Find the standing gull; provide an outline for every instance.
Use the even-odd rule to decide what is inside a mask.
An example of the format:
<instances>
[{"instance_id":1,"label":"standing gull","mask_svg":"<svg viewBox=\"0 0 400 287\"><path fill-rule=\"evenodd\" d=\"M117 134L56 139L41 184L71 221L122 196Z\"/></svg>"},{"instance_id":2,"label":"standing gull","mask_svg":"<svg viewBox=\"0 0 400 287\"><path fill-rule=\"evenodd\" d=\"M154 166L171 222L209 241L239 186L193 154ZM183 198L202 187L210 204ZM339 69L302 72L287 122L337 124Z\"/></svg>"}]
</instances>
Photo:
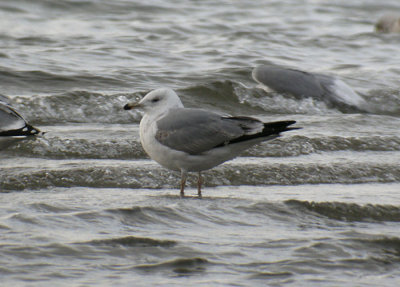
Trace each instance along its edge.
<instances>
[{"instance_id":1,"label":"standing gull","mask_svg":"<svg viewBox=\"0 0 400 287\"><path fill-rule=\"evenodd\" d=\"M284 121L264 123L257 119L243 116L231 116L201 109L185 108L180 99L172 89L162 88L149 92L140 102L129 103L124 106L125 111L137 107L143 109L145 113L140 123L140 137L143 148L150 157L161 165L171 170L180 171L181 175L180 195L184 197L184 189L188 172L198 172L198 196L201 197L201 188L202 182L201 171L210 169L226 161L234 158L246 149L258 143L275 138L282 132L297 129L288 126L292 125L296 121Z\"/></svg>"}]
</instances>

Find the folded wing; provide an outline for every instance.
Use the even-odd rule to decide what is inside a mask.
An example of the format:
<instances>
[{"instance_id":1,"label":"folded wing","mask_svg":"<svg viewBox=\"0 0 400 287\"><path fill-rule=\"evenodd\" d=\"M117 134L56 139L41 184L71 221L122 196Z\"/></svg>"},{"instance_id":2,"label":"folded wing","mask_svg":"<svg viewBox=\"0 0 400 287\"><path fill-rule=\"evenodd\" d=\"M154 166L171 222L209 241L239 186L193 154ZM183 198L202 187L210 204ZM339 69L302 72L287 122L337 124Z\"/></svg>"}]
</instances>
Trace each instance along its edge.
<instances>
[{"instance_id":1,"label":"folded wing","mask_svg":"<svg viewBox=\"0 0 400 287\"><path fill-rule=\"evenodd\" d=\"M179 109L172 110L164 117L157 121L157 128L156 139L162 144L170 148L188 153L194 155L203 153L214 148L251 140L258 138L260 142L265 138L276 135L283 131L290 130L287 126L295 123L293 121L270 123L264 123L255 118L247 117L232 117L216 113L198 109Z\"/></svg>"}]
</instances>

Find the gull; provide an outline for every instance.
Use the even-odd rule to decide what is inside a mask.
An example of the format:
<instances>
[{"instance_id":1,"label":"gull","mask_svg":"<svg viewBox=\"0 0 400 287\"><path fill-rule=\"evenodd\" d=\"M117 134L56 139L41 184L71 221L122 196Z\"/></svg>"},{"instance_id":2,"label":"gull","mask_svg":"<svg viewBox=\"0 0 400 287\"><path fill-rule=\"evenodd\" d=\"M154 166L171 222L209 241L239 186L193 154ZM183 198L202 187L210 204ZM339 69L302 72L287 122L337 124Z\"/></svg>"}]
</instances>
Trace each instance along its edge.
<instances>
[{"instance_id":1,"label":"gull","mask_svg":"<svg viewBox=\"0 0 400 287\"><path fill-rule=\"evenodd\" d=\"M400 14L388 13L381 16L381 17L375 25L375 30L376 32L389 33L400 33Z\"/></svg>"},{"instance_id":2,"label":"gull","mask_svg":"<svg viewBox=\"0 0 400 287\"><path fill-rule=\"evenodd\" d=\"M252 74L253 79L268 91L274 91L278 93L289 94L300 99L309 97L321 100L331 106L339 106L350 109L363 110L368 111L368 107L367 102L350 87L346 83L335 76L308 72L290 68L269 64L259 66L253 69Z\"/></svg>"},{"instance_id":3,"label":"gull","mask_svg":"<svg viewBox=\"0 0 400 287\"><path fill-rule=\"evenodd\" d=\"M11 106L7 97L0 95L0 150L2 150L29 136L37 135L37 134L41 133L38 129L32 126Z\"/></svg>"},{"instance_id":4,"label":"gull","mask_svg":"<svg viewBox=\"0 0 400 287\"><path fill-rule=\"evenodd\" d=\"M9 103L8 100L4 95L0 95L0 137L28 136L38 134L41 132L38 129L30 125Z\"/></svg>"},{"instance_id":5,"label":"gull","mask_svg":"<svg viewBox=\"0 0 400 287\"><path fill-rule=\"evenodd\" d=\"M201 172L212 168L239 155L243 151L258 143L278 137L281 132L298 129L290 126L296 121L282 121L266 123L254 118L245 116L232 116L202 109L190 108L185 108L177 94L170 88L161 88L149 92L144 98L137 102L127 103L124 107L125 111L140 107L145 112L140 122L140 140L145 151L151 158L164 167L181 173L180 192L181 197L184 197L184 190L188 172L198 172L198 197L201 198L201 186L203 182Z\"/></svg>"}]
</instances>

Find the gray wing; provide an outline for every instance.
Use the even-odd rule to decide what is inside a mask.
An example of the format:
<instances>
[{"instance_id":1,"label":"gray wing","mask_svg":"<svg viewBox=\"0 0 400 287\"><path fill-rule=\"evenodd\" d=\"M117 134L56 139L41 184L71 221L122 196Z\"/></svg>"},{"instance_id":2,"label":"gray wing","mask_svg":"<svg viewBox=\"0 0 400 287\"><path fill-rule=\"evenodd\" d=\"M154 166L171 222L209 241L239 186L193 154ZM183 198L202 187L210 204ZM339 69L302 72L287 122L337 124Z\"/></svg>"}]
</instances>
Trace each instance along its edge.
<instances>
[{"instance_id":1,"label":"gray wing","mask_svg":"<svg viewBox=\"0 0 400 287\"><path fill-rule=\"evenodd\" d=\"M5 131L21 129L21 128L25 127L26 123L24 119L13 109L9 106L0 102L0 132L5 132Z\"/></svg>"},{"instance_id":2,"label":"gray wing","mask_svg":"<svg viewBox=\"0 0 400 287\"><path fill-rule=\"evenodd\" d=\"M263 123L256 119L245 117L230 117L199 109L190 109L180 108L171 110L166 116L157 121L157 129L156 138L160 143L173 149L185 152L191 154L199 154L221 145L227 144L234 139L247 135L255 134L263 130Z\"/></svg>"},{"instance_id":3,"label":"gray wing","mask_svg":"<svg viewBox=\"0 0 400 287\"><path fill-rule=\"evenodd\" d=\"M23 117L15 110L10 106L4 102L0 100L0 136L26 136L35 135L41 132L36 128L27 123Z\"/></svg>"},{"instance_id":4,"label":"gray wing","mask_svg":"<svg viewBox=\"0 0 400 287\"><path fill-rule=\"evenodd\" d=\"M270 65L262 65L254 69L252 73L254 80L279 93L290 94L298 98L308 97L321 98L325 92L318 79L313 74L293 69Z\"/></svg>"}]
</instances>

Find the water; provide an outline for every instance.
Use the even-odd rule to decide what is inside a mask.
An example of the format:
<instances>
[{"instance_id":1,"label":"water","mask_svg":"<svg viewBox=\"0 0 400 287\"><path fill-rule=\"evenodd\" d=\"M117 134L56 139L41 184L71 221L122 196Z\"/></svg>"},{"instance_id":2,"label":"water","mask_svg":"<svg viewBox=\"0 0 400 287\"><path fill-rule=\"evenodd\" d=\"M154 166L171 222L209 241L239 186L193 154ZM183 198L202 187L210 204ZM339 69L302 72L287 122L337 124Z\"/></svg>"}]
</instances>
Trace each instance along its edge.
<instances>
[{"instance_id":1,"label":"water","mask_svg":"<svg viewBox=\"0 0 400 287\"><path fill-rule=\"evenodd\" d=\"M374 34L373 25L383 13L400 9L398 0L372 1L237 1L95 1L13 1L5 0L0 3L0 92L10 97L13 105L34 125L47 133L35 139L18 140L0 153L0 274L4 286L281 286L397 286L400 281L400 81L399 34ZM257 117L266 121L295 119L303 129L286 133L280 138L248 150L240 157L205 173L205 186L202 201L191 196L183 200L178 197L179 175L162 168L147 158L140 145L138 134L139 113L123 111L122 106L134 98L162 85L174 88L188 107L200 107ZM310 98L300 99L262 91L250 76L253 67L270 62L314 72L337 75L368 101L370 113L353 113ZM188 195L196 195L196 179L195 175L188 180Z\"/></svg>"}]
</instances>

